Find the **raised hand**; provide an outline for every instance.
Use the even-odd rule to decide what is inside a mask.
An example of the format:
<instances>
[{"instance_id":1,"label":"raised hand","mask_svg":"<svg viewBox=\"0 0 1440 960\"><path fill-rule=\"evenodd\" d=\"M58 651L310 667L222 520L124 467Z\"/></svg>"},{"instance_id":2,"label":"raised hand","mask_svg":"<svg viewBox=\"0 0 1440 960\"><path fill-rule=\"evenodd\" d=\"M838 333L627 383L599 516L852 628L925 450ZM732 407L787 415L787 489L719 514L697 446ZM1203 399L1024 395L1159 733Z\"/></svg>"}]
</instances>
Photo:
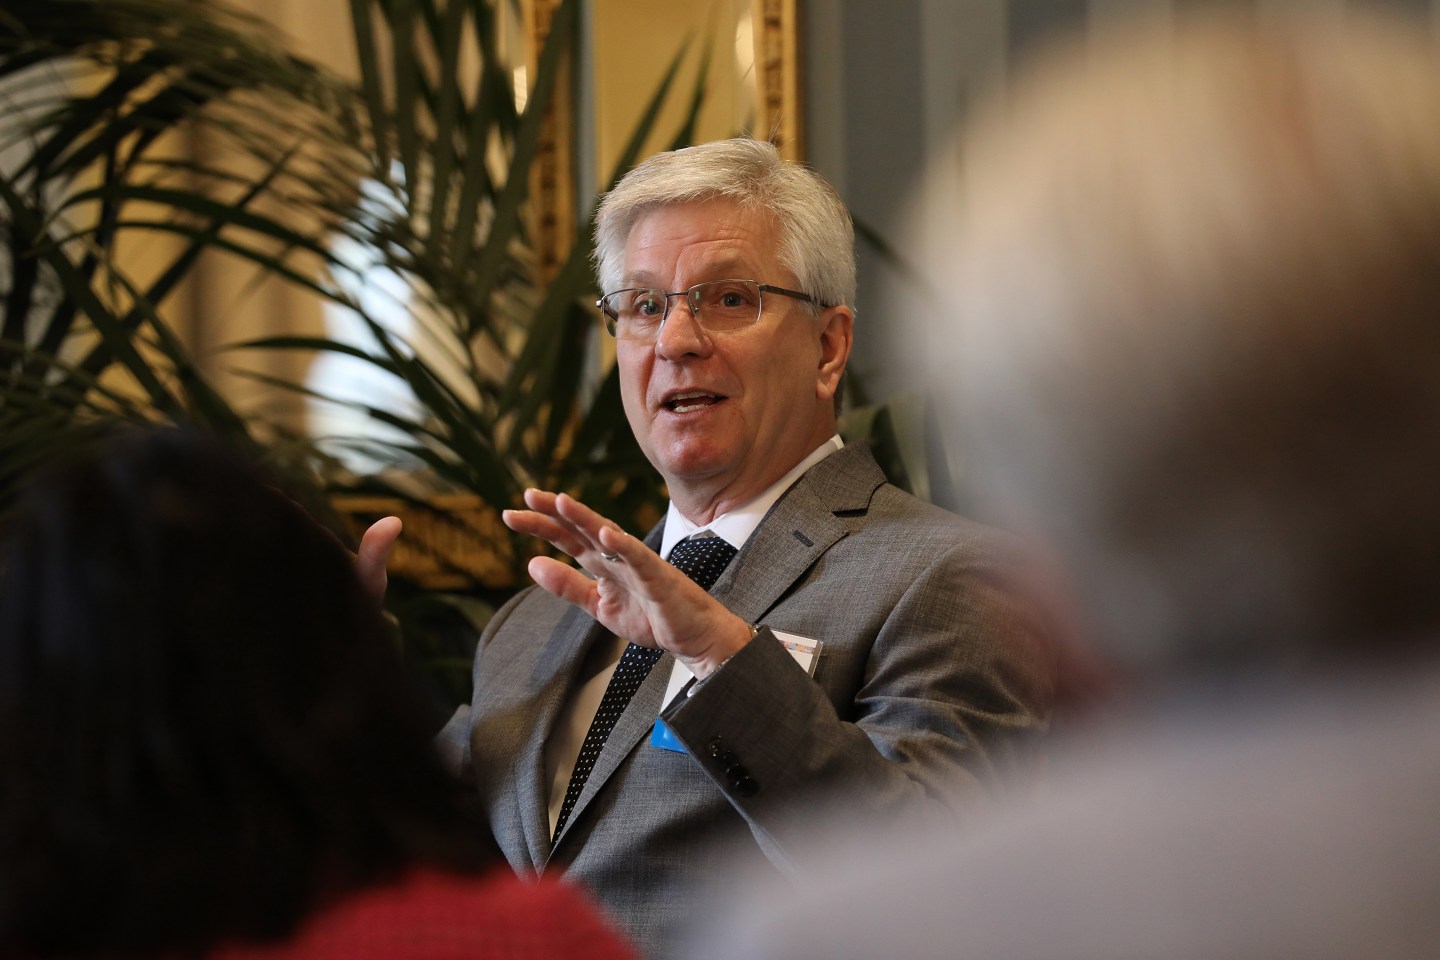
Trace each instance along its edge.
<instances>
[{"instance_id":1,"label":"raised hand","mask_svg":"<svg viewBox=\"0 0 1440 960\"><path fill-rule=\"evenodd\" d=\"M514 531L539 537L575 559L590 576L553 558L538 557L529 561L528 572L544 590L581 608L617 635L638 644L669 650L702 679L747 643L753 634L749 625L635 537L570 496L531 489L524 492L528 510L505 510L501 518Z\"/></svg>"}]
</instances>

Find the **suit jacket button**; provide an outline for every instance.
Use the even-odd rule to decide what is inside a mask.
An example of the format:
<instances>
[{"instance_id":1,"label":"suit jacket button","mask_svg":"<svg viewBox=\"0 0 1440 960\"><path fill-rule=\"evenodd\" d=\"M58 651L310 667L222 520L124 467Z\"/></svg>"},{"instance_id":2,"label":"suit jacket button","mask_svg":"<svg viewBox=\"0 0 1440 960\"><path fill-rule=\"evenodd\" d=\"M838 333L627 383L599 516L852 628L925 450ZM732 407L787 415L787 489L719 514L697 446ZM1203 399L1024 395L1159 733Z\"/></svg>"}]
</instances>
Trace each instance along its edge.
<instances>
[{"instance_id":1,"label":"suit jacket button","mask_svg":"<svg viewBox=\"0 0 1440 960\"><path fill-rule=\"evenodd\" d=\"M739 777L732 782L732 786L736 794L743 797L750 797L756 794L759 788L758 784L747 774Z\"/></svg>"}]
</instances>

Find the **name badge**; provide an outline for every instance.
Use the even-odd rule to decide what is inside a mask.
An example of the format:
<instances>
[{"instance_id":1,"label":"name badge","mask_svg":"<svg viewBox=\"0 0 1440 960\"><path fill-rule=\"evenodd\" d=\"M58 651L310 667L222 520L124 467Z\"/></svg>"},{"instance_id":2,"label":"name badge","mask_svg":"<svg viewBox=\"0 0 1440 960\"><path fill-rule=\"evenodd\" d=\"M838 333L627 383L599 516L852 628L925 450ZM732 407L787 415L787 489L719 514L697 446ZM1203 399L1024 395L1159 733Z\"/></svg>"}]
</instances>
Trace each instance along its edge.
<instances>
[{"instance_id":1,"label":"name badge","mask_svg":"<svg viewBox=\"0 0 1440 960\"><path fill-rule=\"evenodd\" d=\"M772 633L796 662L808 675L813 676L823 644L821 641L771 629ZM693 673L677 659L674 663L671 676L662 703L667 707L694 679ZM652 746L677 752L685 752L684 746L664 722L657 718L650 741Z\"/></svg>"},{"instance_id":2,"label":"name badge","mask_svg":"<svg viewBox=\"0 0 1440 960\"><path fill-rule=\"evenodd\" d=\"M795 661L805 670L807 674L813 677L820 652L823 646L821 641L793 634L772 630L773 634L787 650Z\"/></svg>"}]
</instances>

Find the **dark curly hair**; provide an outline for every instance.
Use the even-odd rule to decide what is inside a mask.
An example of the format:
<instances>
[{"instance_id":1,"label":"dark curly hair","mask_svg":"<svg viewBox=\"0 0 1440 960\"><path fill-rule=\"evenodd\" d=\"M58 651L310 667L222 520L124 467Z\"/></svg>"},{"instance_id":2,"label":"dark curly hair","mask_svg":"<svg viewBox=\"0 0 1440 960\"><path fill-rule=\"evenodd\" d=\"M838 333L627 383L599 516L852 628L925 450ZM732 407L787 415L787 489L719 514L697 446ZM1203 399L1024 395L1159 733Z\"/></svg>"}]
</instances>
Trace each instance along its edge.
<instances>
[{"instance_id":1,"label":"dark curly hair","mask_svg":"<svg viewBox=\"0 0 1440 960\"><path fill-rule=\"evenodd\" d=\"M432 752L429 723L407 681L394 640L372 598L363 593L344 547L246 463L210 440L176 429L118 436L33 482L0 537L0 955L192 953L225 940L282 938L317 904L423 864L463 873L480 872L492 862L493 845L471 807L468 792L445 772Z\"/></svg>"}]
</instances>

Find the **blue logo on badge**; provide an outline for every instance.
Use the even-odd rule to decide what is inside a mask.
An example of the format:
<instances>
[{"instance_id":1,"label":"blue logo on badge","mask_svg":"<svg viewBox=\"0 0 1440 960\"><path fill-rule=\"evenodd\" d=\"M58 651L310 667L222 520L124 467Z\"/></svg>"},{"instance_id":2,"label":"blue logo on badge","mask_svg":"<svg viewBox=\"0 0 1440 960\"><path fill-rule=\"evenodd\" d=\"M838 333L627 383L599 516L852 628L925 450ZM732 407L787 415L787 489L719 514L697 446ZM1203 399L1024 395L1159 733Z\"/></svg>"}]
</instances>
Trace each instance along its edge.
<instances>
[{"instance_id":1,"label":"blue logo on badge","mask_svg":"<svg viewBox=\"0 0 1440 960\"><path fill-rule=\"evenodd\" d=\"M652 746L681 753L687 752L684 746L666 724L663 720L657 719L650 740Z\"/></svg>"}]
</instances>

